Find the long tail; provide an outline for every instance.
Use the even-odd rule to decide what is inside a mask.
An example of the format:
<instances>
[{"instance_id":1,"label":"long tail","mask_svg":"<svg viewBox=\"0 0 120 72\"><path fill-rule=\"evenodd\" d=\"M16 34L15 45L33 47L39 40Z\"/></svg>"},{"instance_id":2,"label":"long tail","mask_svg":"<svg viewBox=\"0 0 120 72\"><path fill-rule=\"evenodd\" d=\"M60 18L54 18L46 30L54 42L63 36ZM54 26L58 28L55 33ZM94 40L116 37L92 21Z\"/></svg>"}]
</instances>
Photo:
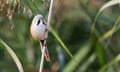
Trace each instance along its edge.
<instances>
[{"instance_id":1,"label":"long tail","mask_svg":"<svg viewBox=\"0 0 120 72\"><path fill-rule=\"evenodd\" d=\"M45 45L43 39L41 42L40 40L41 51L45 51L45 57L46 61L50 62L50 58L48 50L46 44ZM44 48L45 48L45 49L44 50Z\"/></svg>"}]
</instances>

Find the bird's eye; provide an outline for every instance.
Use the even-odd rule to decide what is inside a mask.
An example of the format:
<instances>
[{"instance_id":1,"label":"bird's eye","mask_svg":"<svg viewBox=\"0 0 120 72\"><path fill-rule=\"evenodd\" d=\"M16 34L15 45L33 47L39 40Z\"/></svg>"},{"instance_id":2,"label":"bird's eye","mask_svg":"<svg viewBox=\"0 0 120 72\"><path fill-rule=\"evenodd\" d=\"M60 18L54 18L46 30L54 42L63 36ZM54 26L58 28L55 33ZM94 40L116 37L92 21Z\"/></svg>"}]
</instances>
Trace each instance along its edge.
<instances>
[{"instance_id":1,"label":"bird's eye","mask_svg":"<svg viewBox=\"0 0 120 72\"><path fill-rule=\"evenodd\" d=\"M42 17L42 22L45 26L46 24L43 18Z\"/></svg>"},{"instance_id":2,"label":"bird's eye","mask_svg":"<svg viewBox=\"0 0 120 72\"><path fill-rule=\"evenodd\" d=\"M43 20L43 24L46 25L46 24Z\"/></svg>"},{"instance_id":3,"label":"bird's eye","mask_svg":"<svg viewBox=\"0 0 120 72\"><path fill-rule=\"evenodd\" d=\"M37 23L38 26L40 23L40 18Z\"/></svg>"}]
</instances>

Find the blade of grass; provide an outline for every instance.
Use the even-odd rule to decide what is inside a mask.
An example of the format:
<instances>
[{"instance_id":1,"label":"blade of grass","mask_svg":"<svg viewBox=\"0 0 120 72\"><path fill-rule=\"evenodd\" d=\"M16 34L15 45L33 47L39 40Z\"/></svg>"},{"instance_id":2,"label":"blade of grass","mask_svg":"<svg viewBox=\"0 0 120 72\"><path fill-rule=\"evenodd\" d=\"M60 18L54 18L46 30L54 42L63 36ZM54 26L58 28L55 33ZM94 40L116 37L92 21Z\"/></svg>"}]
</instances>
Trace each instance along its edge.
<instances>
[{"instance_id":1,"label":"blade of grass","mask_svg":"<svg viewBox=\"0 0 120 72\"><path fill-rule=\"evenodd\" d=\"M103 10L111 6L118 4L120 4L120 0L110 0L110 1L104 4L100 9L98 13L102 12Z\"/></svg>"},{"instance_id":2,"label":"blade of grass","mask_svg":"<svg viewBox=\"0 0 120 72\"><path fill-rule=\"evenodd\" d=\"M96 54L94 52L84 63L80 66L78 71L81 72L86 72L87 68L94 62L96 58Z\"/></svg>"},{"instance_id":3,"label":"blade of grass","mask_svg":"<svg viewBox=\"0 0 120 72\"><path fill-rule=\"evenodd\" d=\"M96 44L95 50L96 49L97 58L101 66L103 66L105 63L105 54L104 49L101 43L98 41Z\"/></svg>"},{"instance_id":4,"label":"blade of grass","mask_svg":"<svg viewBox=\"0 0 120 72\"><path fill-rule=\"evenodd\" d=\"M16 64L19 71L20 72L24 72L23 67L19 59L15 53L12 49L13 48L10 48L1 38L0 41L5 47L8 52Z\"/></svg>"},{"instance_id":5,"label":"blade of grass","mask_svg":"<svg viewBox=\"0 0 120 72\"><path fill-rule=\"evenodd\" d=\"M110 37L119 29L120 29L120 25L119 24L120 20L120 16L119 16L114 25L112 28L113 29L111 29L104 34L104 35L99 38L99 42L101 42ZM105 61L101 59L103 59L102 56L104 56L102 52L100 51L102 50L98 50L100 49L102 48L96 48L98 49L97 51L99 52L96 52L100 54L98 54L99 56L99 61L103 66L103 61ZM99 72L103 72L105 71L101 71ZM96 31L96 30L95 29L95 31Z\"/></svg>"},{"instance_id":6,"label":"blade of grass","mask_svg":"<svg viewBox=\"0 0 120 72\"><path fill-rule=\"evenodd\" d=\"M72 54L67 47L63 42L59 36L52 27L50 27L50 31L52 34L57 40L60 44L65 50L72 59L73 57L73 55Z\"/></svg>"},{"instance_id":7,"label":"blade of grass","mask_svg":"<svg viewBox=\"0 0 120 72\"><path fill-rule=\"evenodd\" d=\"M63 72L74 72L74 71L79 64L82 63L82 62L86 56L87 56L90 51L92 43L93 42L89 41L83 45L78 51L75 55L73 60L72 58L69 63L64 67Z\"/></svg>"},{"instance_id":8,"label":"blade of grass","mask_svg":"<svg viewBox=\"0 0 120 72\"><path fill-rule=\"evenodd\" d=\"M39 13L37 9L32 3L30 0L22 0L22 2L26 4L26 7L27 5L34 14L38 14Z\"/></svg>"},{"instance_id":9,"label":"blade of grass","mask_svg":"<svg viewBox=\"0 0 120 72\"><path fill-rule=\"evenodd\" d=\"M110 1L104 4L99 10L96 16L95 17L95 18L92 25L91 32L91 33L94 32L95 28L95 22L96 22L98 17L102 11L111 6L118 4L120 4L120 0L110 0Z\"/></svg>"},{"instance_id":10,"label":"blade of grass","mask_svg":"<svg viewBox=\"0 0 120 72\"><path fill-rule=\"evenodd\" d=\"M113 35L120 27L118 25L120 21L120 16L119 16L114 25L112 28L113 29L111 29L105 33L104 34L104 35L99 38L100 43L101 42ZM119 28L118 29L118 27L119 27Z\"/></svg>"},{"instance_id":11,"label":"blade of grass","mask_svg":"<svg viewBox=\"0 0 120 72\"><path fill-rule=\"evenodd\" d=\"M99 71L99 72L103 72L109 67L119 62L120 62L120 53L118 56L103 66Z\"/></svg>"}]
</instances>

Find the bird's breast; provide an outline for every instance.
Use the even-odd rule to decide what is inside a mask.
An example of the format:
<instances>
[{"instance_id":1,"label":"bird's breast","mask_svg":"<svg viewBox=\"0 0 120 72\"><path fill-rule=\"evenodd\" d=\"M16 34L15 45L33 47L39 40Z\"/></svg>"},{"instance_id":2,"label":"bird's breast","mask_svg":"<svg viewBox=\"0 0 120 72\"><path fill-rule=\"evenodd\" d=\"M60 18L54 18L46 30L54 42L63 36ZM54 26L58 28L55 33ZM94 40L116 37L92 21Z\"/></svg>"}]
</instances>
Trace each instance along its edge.
<instances>
[{"instance_id":1,"label":"bird's breast","mask_svg":"<svg viewBox=\"0 0 120 72\"><path fill-rule=\"evenodd\" d=\"M30 30L31 32L32 37L36 40L44 40L45 36L45 34L46 26L44 25L40 25L38 26L31 26Z\"/></svg>"}]
</instances>

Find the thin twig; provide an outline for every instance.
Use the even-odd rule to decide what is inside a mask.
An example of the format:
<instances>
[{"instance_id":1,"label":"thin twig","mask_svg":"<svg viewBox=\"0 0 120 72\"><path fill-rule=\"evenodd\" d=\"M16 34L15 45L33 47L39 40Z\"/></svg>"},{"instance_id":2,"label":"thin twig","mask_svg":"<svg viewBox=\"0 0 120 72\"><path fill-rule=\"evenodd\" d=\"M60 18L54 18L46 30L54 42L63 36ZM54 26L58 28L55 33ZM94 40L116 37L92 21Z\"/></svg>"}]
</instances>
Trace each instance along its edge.
<instances>
[{"instance_id":1,"label":"thin twig","mask_svg":"<svg viewBox=\"0 0 120 72\"><path fill-rule=\"evenodd\" d=\"M47 23L47 29L49 30L50 23L52 11L53 4L53 0L51 0L49 10ZM42 50L41 48L42 53L40 65L39 72L42 72L43 68L44 58L45 52L45 48L44 46ZM40 43L40 45L42 49L42 45ZM48 31L47 30L47 35L48 35ZM48 36L47 36L47 37L48 37Z\"/></svg>"},{"instance_id":2,"label":"thin twig","mask_svg":"<svg viewBox=\"0 0 120 72\"><path fill-rule=\"evenodd\" d=\"M45 51L45 45L42 50L42 44L40 43L42 53L40 65L39 72L42 72L43 68L44 59Z\"/></svg>"},{"instance_id":3,"label":"thin twig","mask_svg":"<svg viewBox=\"0 0 120 72\"><path fill-rule=\"evenodd\" d=\"M22 65L19 59L13 50L1 39L0 40L0 41L5 47L8 52L9 53L16 64L19 71L20 72L24 72Z\"/></svg>"},{"instance_id":4,"label":"thin twig","mask_svg":"<svg viewBox=\"0 0 120 72\"><path fill-rule=\"evenodd\" d=\"M39 71L40 72L42 72L43 68L44 59L45 51L43 51L41 58L40 66Z\"/></svg>"},{"instance_id":5,"label":"thin twig","mask_svg":"<svg viewBox=\"0 0 120 72\"><path fill-rule=\"evenodd\" d=\"M48 16L47 25L47 29L49 30L50 23L51 19L52 10L53 4L53 0L51 0L50 5Z\"/></svg>"}]
</instances>

